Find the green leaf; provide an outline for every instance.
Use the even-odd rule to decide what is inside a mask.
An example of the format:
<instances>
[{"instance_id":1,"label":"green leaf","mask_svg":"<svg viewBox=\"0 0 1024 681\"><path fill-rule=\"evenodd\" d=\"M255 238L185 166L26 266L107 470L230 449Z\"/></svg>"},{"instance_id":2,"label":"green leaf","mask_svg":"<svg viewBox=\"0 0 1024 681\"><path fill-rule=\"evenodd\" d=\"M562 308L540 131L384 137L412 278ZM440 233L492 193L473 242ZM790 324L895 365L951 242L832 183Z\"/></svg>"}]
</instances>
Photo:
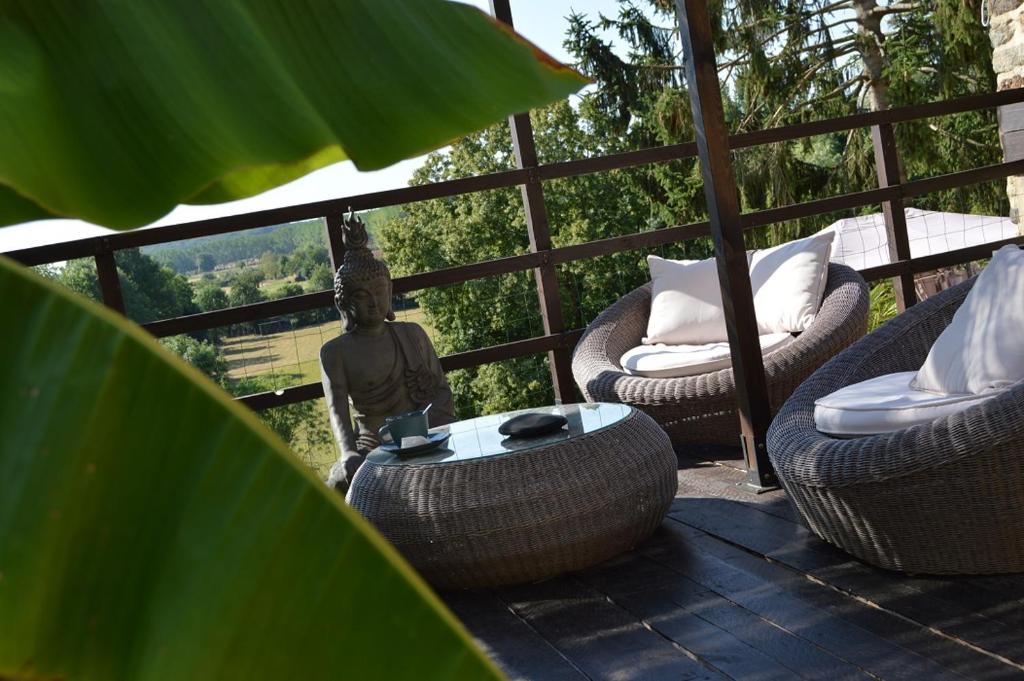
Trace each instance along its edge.
<instances>
[{"instance_id":1,"label":"green leaf","mask_svg":"<svg viewBox=\"0 0 1024 681\"><path fill-rule=\"evenodd\" d=\"M345 159L344 154L338 146L329 147L307 159L294 164L272 164L255 168L249 167L240 169L220 178L215 183L189 198L187 203L196 204L211 204L232 201L238 197L250 195L262 191L266 188L280 186L317 169Z\"/></svg>"},{"instance_id":2,"label":"green leaf","mask_svg":"<svg viewBox=\"0 0 1024 681\"><path fill-rule=\"evenodd\" d=\"M440 0L221 0L217 2L120 2L36 0L0 0L0 184L35 203L43 214L79 218L115 228L132 228L156 219L181 202L234 200L259 192L347 156L361 169L377 169L437 147L510 114L548 103L577 90L586 81L474 7ZM25 210L5 212L7 200L0 201L0 225L25 219Z\"/></svg>"},{"instance_id":3,"label":"green leaf","mask_svg":"<svg viewBox=\"0 0 1024 681\"><path fill-rule=\"evenodd\" d=\"M13 224L51 218L52 216L32 201L21 196L8 187L0 184L0 219L4 220L6 224Z\"/></svg>"},{"instance_id":4,"label":"green leaf","mask_svg":"<svg viewBox=\"0 0 1024 681\"><path fill-rule=\"evenodd\" d=\"M496 679L496 670L471 644L464 631L390 545L297 462L280 441L249 412L133 324L0 257L0 294L5 302L6 333L0 334L3 361L0 403L0 679L142 679Z\"/></svg>"}]
</instances>

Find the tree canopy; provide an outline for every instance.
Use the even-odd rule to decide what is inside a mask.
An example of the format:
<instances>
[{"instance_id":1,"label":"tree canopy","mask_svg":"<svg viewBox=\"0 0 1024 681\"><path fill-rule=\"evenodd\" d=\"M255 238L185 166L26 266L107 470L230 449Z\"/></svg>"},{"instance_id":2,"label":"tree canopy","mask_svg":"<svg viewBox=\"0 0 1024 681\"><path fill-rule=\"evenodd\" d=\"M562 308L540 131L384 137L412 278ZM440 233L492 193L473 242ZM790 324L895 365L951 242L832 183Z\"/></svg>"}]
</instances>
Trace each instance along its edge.
<instances>
[{"instance_id":1,"label":"tree canopy","mask_svg":"<svg viewBox=\"0 0 1024 681\"><path fill-rule=\"evenodd\" d=\"M186 278L163 266L137 249L117 251L116 262L127 316L138 323L142 324L162 319L196 313L200 311L193 299L193 288ZM42 271L45 275L55 279L73 291L98 301L102 300L95 265L92 259L70 260L62 269L50 268Z\"/></svg>"},{"instance_id":2,"label":"tree canopy","mask_svg":"<svg viewBox=\"0 0 1024 681\"><path fill-rule=\"evenodd\" d=\"M878 108L995 90L986 31L957 0L878 4L872 0L729 0L711 5L727 121L732 132L743 132ZM540 162L554 162L693 140L694 135L672 3L668 0L621 0L616 16L571 15L564 43L579 70L596 81L577 101L557 103L531 113ZM553 241L559 246L707 219L697 160L686 160L545 182L545 199ZM380 228L380 243L395 275L403 275L527 252L529 246L519 191L507 189L410 204ZM756 210L876 186L870 134L862 130L763 146L733 155L743 210ZM414 293L438 339L438 352L448 354L542 334L535 283L528 271ZM897 138L907 176L914 178L998 162L1001 155L993 112L977 112L897 126ZM451 378L461 416L548 403L553 399L544 357L532 357L454 373ZM558 272L567 325L581 328L616 298L648 279L644 252L630 252L562 265ZM513 168L513 153L507 124L500 124L455 142L447 151L431 154L411 182L420 184ZM921 198L919 205L933 209L1004 214L1007 202L1000 184L989 183ZM765 227L747 235L752 248L805 236L850 213L845 212ZM668 257L706 258L712 252L707 240L694 240L657 251Z\"/></svg>"}]
</instances>

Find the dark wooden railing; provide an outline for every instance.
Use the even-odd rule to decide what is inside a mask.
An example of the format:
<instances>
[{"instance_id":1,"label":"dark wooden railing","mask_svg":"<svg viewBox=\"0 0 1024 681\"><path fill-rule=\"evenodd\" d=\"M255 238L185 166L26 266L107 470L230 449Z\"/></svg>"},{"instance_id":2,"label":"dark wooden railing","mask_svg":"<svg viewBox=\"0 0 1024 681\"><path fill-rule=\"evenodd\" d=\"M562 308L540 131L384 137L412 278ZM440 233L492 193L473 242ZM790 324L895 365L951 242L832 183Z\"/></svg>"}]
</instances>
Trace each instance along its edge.
<instances>
[{"instance_id":1,"label":"dark wooden railing","mask_svg":"<svg viewBox=\"0 0 1024 681\"><path fill-rule=\"evenodd\" d=\"M561 247L552 246L544 203L543 184L552 180L701 156L702 166L708 166L712 154L720 163L729 151L866 127L872 128L879 188L740 214L734 218L741 230L863 206L882 204L893 262L861 271L867 281L892 278L899 282L900 306L913 305L913 274L984 258L1005 243L1024 243L1022 237L911 259L902 209L904 199L1024 173L1024 161L1015 161L903 182L898 153L892 137L893 124L1023 103L1024 88L731 135L703 150L692 142L548 164L537 163L528 116L518 114L511 119L518 168L495 173L187 223L90 238L8 252L8 256L28 266L94 257L103 303L123 314L124 306L114 255L121 250L316 218L325 219L332 262L336 267L344 251L338 227L344 211L359 211L517 186L522 188L530 240L529 253L401 277L394 281L394 292L402 293L528 270L534 270L545 335L442 357L445 371L549 352L555 398L571 402L575 395L570 366L571 351L583 330L565 328L555 267L560 264L628 251L721 234L714 209L711 220ZM288 298L152 322L143 326L155 336L164 337L331 306L334 291L322 291ZM323 397L320 383L307 384L238 398L252 408L263 409ZM771 485L770 467L756 449L763 446L764 416L757 416L747 458L755 485ZM492 9L500 19L510 21L507 0L493 0ZM750 336L752 319L735 323L740 337ZM690 25L691 40L704 43L708 36ZM719 199L729 196L728 182L718 190ZM698 127L698 137L707 133L706 121ZM768 409L764 404L751 407L756 410ZM707 83L691 81L690 88Z\"/></svg>"}]
</instances>

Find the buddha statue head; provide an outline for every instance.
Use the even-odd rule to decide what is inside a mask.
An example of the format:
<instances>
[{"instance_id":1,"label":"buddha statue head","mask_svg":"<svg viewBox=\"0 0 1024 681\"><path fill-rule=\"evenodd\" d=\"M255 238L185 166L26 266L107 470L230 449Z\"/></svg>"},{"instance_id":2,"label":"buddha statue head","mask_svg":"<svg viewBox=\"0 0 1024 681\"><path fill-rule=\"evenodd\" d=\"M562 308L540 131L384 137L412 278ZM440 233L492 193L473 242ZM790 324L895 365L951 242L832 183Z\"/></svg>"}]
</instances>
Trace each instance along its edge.
<instances>
[{"instance_id":1,"label":"buddha statue head","mask_svg":"<svg viewBox=\"0 0 1024 681\"><path fill-rule=\"evenodd\" d=\"M395 317L392 307L392 285L389 270L384 262L374 257L368 246L368 236L364 223L351 212L347 217L343 217L343 240L345 251L342 262L334 277L335 303L344 320L345 331L362 330L373 330L380 327L386 320L394 321Z\"/></svg>"}]
</instances>

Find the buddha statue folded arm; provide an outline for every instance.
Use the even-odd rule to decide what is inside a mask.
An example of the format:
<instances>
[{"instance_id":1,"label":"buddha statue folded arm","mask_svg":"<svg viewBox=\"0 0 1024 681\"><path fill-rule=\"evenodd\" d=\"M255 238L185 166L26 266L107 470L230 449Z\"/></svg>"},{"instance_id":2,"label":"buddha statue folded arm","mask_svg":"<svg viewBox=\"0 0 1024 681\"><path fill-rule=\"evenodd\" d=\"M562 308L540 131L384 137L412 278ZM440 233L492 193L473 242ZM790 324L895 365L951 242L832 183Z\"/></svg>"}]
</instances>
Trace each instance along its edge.
<instances>
[{"instance_id":1,"label":"buddha statue folded arm","mask_svg":"<svg viewBox=\"0 0 1024 681\"><path fill-rule=\"evenodd\" d=\"M343 367L337 354L323 351L328 347L329 343L321 350L321 377L331 429L340 449L340 458L333 468L328 482L334 487L347 484L362 462L366 453L372 449L371 442L364 441L361 453L358 439L354 431L346 381Z\"/></svg>"}]
</instances>

